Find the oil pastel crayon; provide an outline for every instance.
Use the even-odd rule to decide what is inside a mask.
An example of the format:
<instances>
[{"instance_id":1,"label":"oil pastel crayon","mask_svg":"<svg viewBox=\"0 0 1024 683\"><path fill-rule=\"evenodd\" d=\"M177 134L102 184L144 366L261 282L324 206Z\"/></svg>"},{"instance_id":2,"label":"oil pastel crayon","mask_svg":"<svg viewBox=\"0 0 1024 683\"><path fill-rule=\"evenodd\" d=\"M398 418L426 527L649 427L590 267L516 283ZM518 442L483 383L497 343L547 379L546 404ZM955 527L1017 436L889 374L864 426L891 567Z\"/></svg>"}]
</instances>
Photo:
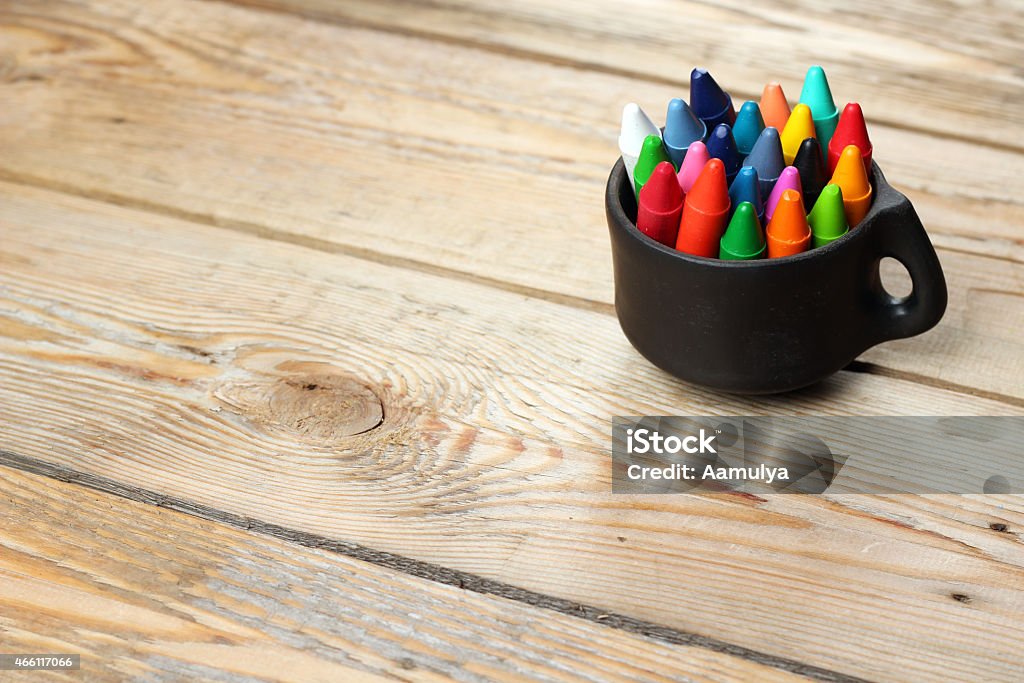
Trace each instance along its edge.
<instances>
[{"instance_id":1,"label":"oil pastel crayon","mask_svg":"<svg viewBox=\"0 0 1024 683\"><path fill-rule=\"evenodd\" d=\"M656 166L650 177L640 190L638 204L636 227L646 235L667 246L675 247L683 206L683 194L678 184L675 169L671 162L663 161Z\"/></svg>"},{"instance_id":2,"label":"oil pastel crayon","mask_svg":"<svg viewBox=\"0 0 1024 683\"><path fill-rule=\"evenodd\" d=\"M731 183L742 166L742 158L738 151L731 127L727 124L723 123L716 126L708 138L706 145L708 153L711 157L721 159L725 168L727 183Z\"/></svg>"},{"instance_id":3,"label":"oil pastel crayon","mask_svg":"<svg viewBox=\"0 0 1024 683\"><path fill-rule=\"evenodd\" d=\"M720 240L719 258L725 260L750 260L762 258L766 250L766 246L760 222L756 215L754 206L748 202L742 202L736 208Z\"/></svg>"},{"instance_id":4,"label":"oil pastel crayon","mask_svg":"<svg viewBox=\"0 0 1024 683\"><path fill-rule=\"evenodd\" d=\"M813 248L821 247L837 239L847 233L849 228L846 218L841 187L830 183L822 191L807 218L813 237Z\"/></svg>"},{"instance_id":5,"label":"oil pastel crayon","mask_svg":"<svg viewBox=\"0 0 1024 683\"><path fill-rule=\"evenodd\" d=\"M821 66L814 65L809 68L806 74L799 102L807 105L811 109L816 137L820 144L823 151L828 149L828 145L836 128L839 117L839 113L834 102L825 73Z\"/></svg>"},{"instance_id":6,"label":"oil pastel crayon","mask_svg":"<svg viewBox=\"0 0 1024 683\"><path fill-rule=\"evenodd\" d=\"M815 137L815 129L810 108L805 104L799 103L794 108L780 136L785 161L787 165L792 165L801 143L808 137Z\"/></svg>"},{"instance_id":7,"label":"oil pastel crayon","mask_svg":"<svg viewBox=\"0 0 1024 683\"><path fill-rule=\"evenodd\" d=\"M630 183L634 184L634 170L645 138L650 135L661 136L661 131L636 103L628 103L623 108L620 132L618 143L620 152Z\"/></svg>"},{"instance_id":8,"label":"oil pastel crayon","mask_svg":"<svg viewBox=\"0 0 1024 683\"><path fill-rule=\"evenodd\" d=\"M733 212L744 202L751 204L760 224L764 225L765 218L764 211L764 204L762 199L758 177L756 169L750 166L743 166L729 187L730 204L733 208Z\"/></svg>"},{"instance_id":9,"label":"oil pastel crayon","mask_svg":"<svg viewBox=\"0 0 1024 683\"><path fill-rule=\"evenodd\" d=\"M828 168L833 173L840 156L845 148L850 145L856 145L862 154L865 169L870 175L872 158L872 145L869 138L866 125L860 105L854 102L846 105L839 119L836 129L828 146Z\"/></svg>"},{"instance_id":10,"label":"oil pastel crayon","mask_svg":"<svg viewBox=\"0 0 1024 683\"><path fill-rule=\"evenodd\" d=\"M705 69L696 68L691 71L690 82L690 103L694 112L705 124L709 131L713 130L719 123L726 123L732 126L735 121L736 116L731 98Z\"/></svg>"},{"instance_id":11,"label":"oil pastel crayon","mask_svg":"<svg viewBox=\"0 0 1024 683\"><path fill-rule=\"evenodd\" d=\"M749 155L758 137L765 126L759 106L755 101L745 101L737 114L735 123L732 131L741 157Z\"/></svg>"},{"instance_id":12,"label":"oil pastel crayon","mask_svg":"<svg viewBox=\"0 0 1024 683\"><path fill-rule=\"evenodd\" d=\"M728 220L730 207L724 166L721 160L712 158L707 163L688 193L685 200L675 249L689 254L714 258L718 256L720 248L720 242Z\"/></svg>"},{"instance_id":13,"label":"oil pastel crayon","mask_svg":"<svg viewBox=\"0 0 1024 683\"><path fill-rule=\"evenodd\" d=\"M788 166L783 169L766 202L765 209L765 219L770 222L784 193L788 190L794 190L801 194L802 201L802 189L798 170L792 166Z\"/></svg>"},{"instance_id":14,"label":"oil pastel crayon","mask_svg":"<svg viewBox=\"0 0 1024 683\"><path fill-rule=\"evenodd\" d=\"M760 102L760 109L766 127L773 127L780 131L782 131L791 114L790 107L780 84L776 82L770 82L764 86Z\"/></svg>"},{"instance_id":15,"label":"oil pastel crayon","mask_svg":"<svg viewBox=\"0 0 1024 683\"><path fill-rule=\"evenodd\" d=\"M870 184L863 162L862 154L856 145L849 145L842 151L831 179L831 183L837 185L841 188L846 217L850 228L855 228L861 221L867 213L871 205L873 190Z\"/></svg>"},{"instance_id":16,"label":"oil pastel crayon","mask_svg":"<svg viewBox=\"0 0 1024 683\"><path fill-rule=\"evenodd\" d=\"M683 161L677 176L678 183L684 194L688 193L706 164L710 158L706 146L703 142L698 141L691 144Z\"/></svg>"},{"instance_id":17,"label":"oil pastel crayon","mask_svg":"<svg viewBox=\"0 0 1024 683\"><path fill-rule=\"evenodd\" d=\"M769 258L777 258L802 253L809 248L812 236L807 220L801 196L796 190L788 189L783 193L773 216L769 221L766 231L767 254Z\"/></svg>"},{"instance_id":18,"label":"oil pastel crayon","mask_svg":"<svg viewBox=\"0 0 1024 683\"><path fill-rule=\"evenodd\" d=\"M807 138L801 144L794 160L793 165L799 173L805 207L813 207L817 200L823 188L828 184L829 178L822 151L819 141L814 138Z\"/></svg>"},{"instance_id":19,"label":"oil pastel crayon","mask_svg":"<svg viewBox=\"0 0 1024 683\"><path fill-rule=\"evenodd\" d=\"M703 141L707 133L705 124L693 112L687 103L679 98L672 98L668 105L663 140L670 159L678 172L688 148L694 141Z\"/></svg>"},{"instance_id":20,"label":"oil pastel crayon","mask_svg":"<svg viewBox=\"0 0 1024 683\"><path fill-rule=\"evenodd\" d=\"M662 143L661 136L648 135L644 140L634 171L634 187L637 198L641 189L647 181L657 165L663 161L670 161Z\"/></svg>"},{"instance_id":21,"label":"oil pastel crayon","mask_svg":"<svg viewBox=\"0 0 1024 683\"><path fill-rule=\"evenodd\" d=\"M784 160L778 129L771 127L766 127L759 136L751 152L743 162L743 166L753 166L757 172L761 189L762 197L767 197L786 164Z\"/></svg>"}]
</instances>

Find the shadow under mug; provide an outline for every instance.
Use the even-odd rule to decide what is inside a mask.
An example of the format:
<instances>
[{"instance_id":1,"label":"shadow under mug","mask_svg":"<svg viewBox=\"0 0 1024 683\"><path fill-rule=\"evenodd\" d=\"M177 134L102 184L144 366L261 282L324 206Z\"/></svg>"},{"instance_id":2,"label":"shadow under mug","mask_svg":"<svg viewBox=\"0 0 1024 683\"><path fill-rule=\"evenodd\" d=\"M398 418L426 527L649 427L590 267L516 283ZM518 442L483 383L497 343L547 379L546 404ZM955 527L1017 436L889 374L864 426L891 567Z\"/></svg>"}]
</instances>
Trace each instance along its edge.
<instances>
[{"instance_id":1,"label":"shadow under mug","mask_svg":"<svg viewBox=\"0 0 1024 683\"><path fill-rule=\"evenodd\" d=\"M860 225L828 245L789 257L748 261L717 260L689 255L663 245L641 233L635 226L636 201L621 158L611 170L606 191L606 213L611 239L615 286L615 307L622 330L633 346L654 365L685 381L729 392L756 394L785 392L810 385L841 369L867 349L881 342L920 334L938 324L948 303L945 281L936 253L909 200L890 186L876 164L872 165L873 204ZM896 299L882 287L878 266L883 257L894 257L905 266L914 284L911 294Z\"/></svg>"}]
</instances>

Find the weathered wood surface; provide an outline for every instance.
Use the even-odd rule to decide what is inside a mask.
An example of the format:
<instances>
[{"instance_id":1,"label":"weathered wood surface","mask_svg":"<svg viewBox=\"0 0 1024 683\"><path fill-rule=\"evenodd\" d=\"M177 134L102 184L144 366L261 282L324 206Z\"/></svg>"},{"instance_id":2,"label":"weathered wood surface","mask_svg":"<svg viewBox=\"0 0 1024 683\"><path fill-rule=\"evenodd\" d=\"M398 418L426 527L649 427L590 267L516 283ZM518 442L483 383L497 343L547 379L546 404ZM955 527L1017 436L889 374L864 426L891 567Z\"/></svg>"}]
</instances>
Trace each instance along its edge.
<instances>
[{"instance_id":1,"label":"weathered wood surface","mask_svg":"<svg viewBox=\"0 0 1024 683\"><path fill-rule=\"evenodd\" d=\"M849 675L928 678L985 676L1009 680L1019 671L1017 645L1023 636L1024 548L1018 537L1024 514L1017 497L985 497L961 517L957 498L927 510L919 500L720 496L637 500L608 494L607 427L612 414L722 413L1020 414L1018 406L891 378L845 371L815 388L782 398L723 398L689 388L639 361L610 316L396 267L285 244L41 190L4 184L0 186L0 311L0 402L8 415L0 426L0 441L9 451L303 531L365 545ZM384 422L364 432L378 409ZM1009 533L988 526L1009 521Z\"/></svg>"},{"instance_id":2,"label":"weathered wood surface","mask_svg":"<svg viewBox=\"0 0 1024 683\"><path fill-rule=\"evenodd\" d=\"M82 670L65 674L65 680L225 680L225 676L274 681L437 680L562 680L685 681L807 680L802 676L700 647L669 644L510 600L466 591L330 552L310 548L5 467L0 482L0 628L4 651L81 653ZM24 680L35 680L48 674L24 673Z\"/></svg>"}]
</instances>

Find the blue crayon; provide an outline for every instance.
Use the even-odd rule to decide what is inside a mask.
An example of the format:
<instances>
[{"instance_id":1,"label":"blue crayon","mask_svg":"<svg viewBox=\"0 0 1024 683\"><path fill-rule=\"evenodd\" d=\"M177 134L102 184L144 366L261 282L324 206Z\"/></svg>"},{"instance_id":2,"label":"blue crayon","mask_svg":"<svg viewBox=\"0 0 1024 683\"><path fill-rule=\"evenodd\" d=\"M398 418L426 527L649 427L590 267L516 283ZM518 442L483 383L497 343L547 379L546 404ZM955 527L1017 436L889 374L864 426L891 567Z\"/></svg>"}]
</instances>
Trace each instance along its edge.
<instances>
[{"instance_id":1,"label":"blue crayon","mask_svg":"<svg viewBox=\"0 0 1024 683\"><path fill-rule=\"evenodd\" d=\"M710 157L720 159L723 163L725 170L727 182L731 183L736 176L742 165L742 156L738 153L736 142L733 136L731 128L728 124L723 123L716 126L708 138L706 144L708 152Z\"/></svg>"},{"instance_id":2,"label":"blue crayon","mask_svg":"<svg viewBox=\"0 0 1024 683\"><path fill-rule=\"evenodd\" d=\"M756 169L763 199L768 197L776 181L781 174L786 165L784 159L779 132L775 127L766 127L759 136L750 153L743 162L743 166L751 166Z\"/></svg>"},{"instance_id":3,"label":"blue crayon","mask_svg":"<svg viewBox=\"0 0 1024 683\"><path fill-rule=\"evenodd\" d=\"M741 107L737 115L733 130L733 134L740 154L745 156L750 153L758 137L765 126L758 104L753 101L745 101Z\"/></svg>"},{"instance_id":4,"label":"blue crayon","mask_svg":"<svg viewBox=\"0 0 1024 683\"><path fill-rule=\"evenodd\" d=\"M764 227L764 205L761 195L761 191L757 172L755 168L750 166L743 166L731 184L729 190L729 195L731 207L730 215L743 202L748 202L752 204L760 224Z\"/></svg>"},{"instance_id":5,"label":"blue crayon","mask_svg":"<svg viewBox=\"0 0 1024 683\"><path fill-rule=\"evenodd\" d=\"M676 97L669 101L666 117L666 122L663 135L663 142L670 159L678 171L688 148L695 141L702 141L706 135L706 126L693 112L684 100Z\"/></svg>"},{"instance_id":6,"label":"blue crayon","mask_svg":"<svg viewBox=\"0 0 1024 683\"><path fill-rule=\"evenodd\" d=\"M705 124L709 131L719 124L724 123L733 126L736 116L731 97L723 90L706 70L696 68L691 72L690 85L690 101L693 111Z\"/></svg>"}]
</instances>

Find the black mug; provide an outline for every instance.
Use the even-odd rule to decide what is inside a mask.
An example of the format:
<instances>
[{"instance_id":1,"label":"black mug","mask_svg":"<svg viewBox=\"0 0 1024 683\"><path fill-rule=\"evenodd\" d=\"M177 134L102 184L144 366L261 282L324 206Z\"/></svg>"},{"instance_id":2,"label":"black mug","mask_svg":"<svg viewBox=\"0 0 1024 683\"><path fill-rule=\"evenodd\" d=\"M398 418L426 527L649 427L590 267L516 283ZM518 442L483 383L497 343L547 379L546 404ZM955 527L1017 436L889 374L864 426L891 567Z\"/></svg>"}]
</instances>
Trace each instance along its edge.
<instances>
[{"instance_id":1,"label":"black mug","mask_svg":"<svg viewBox=\"0 0 1024 683\"><path fill-rule=\"evenodd\" d=\"M686 381L727 392L757 394L785 392L809 385L841 369L867 349L881 342L920 334L936 325L946 309L947 286L936 253L910 201L887 183L876 163L872 165L873 204L862 222L844 236L827 245L785 258L742 261L709 259L683 253L647 237L635 227L636 205L633 189L620 158L610 173L606 191L606 213L611 238L615 286L615 307L622 330L635 348L653 364ZM894 257L906 267L914 284L910 295L896 299L884 290L878 268L883 257Z\"/></svg>"}]
</instances>

